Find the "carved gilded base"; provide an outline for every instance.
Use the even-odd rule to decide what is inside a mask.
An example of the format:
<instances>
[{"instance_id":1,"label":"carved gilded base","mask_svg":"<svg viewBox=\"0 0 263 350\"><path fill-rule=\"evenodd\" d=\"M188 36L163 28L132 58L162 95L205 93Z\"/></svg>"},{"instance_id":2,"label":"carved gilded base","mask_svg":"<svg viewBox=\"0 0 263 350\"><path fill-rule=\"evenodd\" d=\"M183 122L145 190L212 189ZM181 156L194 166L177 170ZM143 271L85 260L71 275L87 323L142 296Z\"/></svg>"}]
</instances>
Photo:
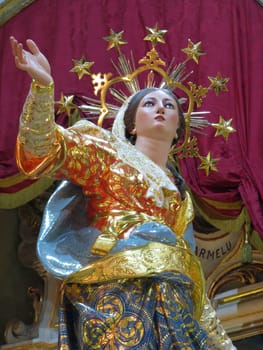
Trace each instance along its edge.
<instances>
[{"instance_id":1,"label":"carved gilded base","mask_svg":"<svg viewBox=\"0 0 263 350\"><path fill-rule=\"evenodd\" d=\"M209 297L213 300L213 304L223 325L230 337L234 340L238 340L251 337L256 335L263 334L263 253L253 250L252 253L252 261L249 263L242 263L242 255L240 251L230 259L226 259L211 273L207 279L207 292Z\"/></svg>"},{"instance_id":2,"label":"carved gilded base","mask_svg":"<svg viewBox=\"0 0 263 350\"><path fill-rule=\"evenodd\" d=\"M214 299L214 303L217 307L217 314L226 330L233 340L238 340L251 337L256 335L263 334L263 282L259 282L254 284L237 289L234 289L230 291L216 295Z\"/></svg>"},{"instance_id":3,"label":"carved gilded base","mask_svg":"<svg viewBox=\"0 0 263 350\"><path fill-rule=\"evenodd\" d=\"M199 257L204 269L206 277L206 287L208 296L211 300L219 318L226 331L232 340L236 341L255 336L263 335L263 252L254 249L251 244L251 254L250 258L244 262L244 247L246 244L246 235L244 227L241 232L235 233L219 231L214 231L207 234L205 233L195 232L197 244L196 254Z\"/></svg>"},{"instance_id":4,"label":"carved gilded base","mask_svg":"<svg viewBox=\"0 0 263 350\"><path fill-rule=\"evenodd\" d=\"M59 288L61 282L50 275L46 274L45 279L45 292L43 298L43 303L41 309L41 313L38 321L34 326L36 329L36 336L31 332L27 332L19 334L18 332L14 333L14 324L10 323L5 332L5 337L7 345L3 345L1 349L27 350L44 349L42 350L51 349L57 349L57 341L58 337L57 332L57 312L59 292ZM31 337L26 340L25 338L27 334ZM22 322L19 323L23 326Z\"/></svg>"}]
</instances>

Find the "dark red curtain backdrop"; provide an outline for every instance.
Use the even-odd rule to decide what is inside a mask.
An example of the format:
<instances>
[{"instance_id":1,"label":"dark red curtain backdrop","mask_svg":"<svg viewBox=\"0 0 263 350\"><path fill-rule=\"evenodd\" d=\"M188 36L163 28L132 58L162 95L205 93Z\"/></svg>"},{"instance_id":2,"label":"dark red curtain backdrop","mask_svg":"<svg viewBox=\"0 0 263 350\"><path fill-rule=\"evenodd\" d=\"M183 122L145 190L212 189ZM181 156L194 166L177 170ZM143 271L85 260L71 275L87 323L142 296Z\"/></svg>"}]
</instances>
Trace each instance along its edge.
<instances>
[{"instance_id":1,"label":"dark red curtain backdrop","mask_svg":"<svg viewBox=\"0 0 263 350\"><path fill-rule=\"evenodd\" d=\"M242 206L246 207L255 229L263 236L263 177L262 173L263 163L262 89L263 85L263 43L262 39L263 27L263 7L255 0L73 0L37 0L0 28L0 68L1 72L0 89L0 187L1 191L0 206L4 208L7 195L14 199L7 201L6 207L16 207L14 193L24 193L26 198L26 189L30 187L31 181L18 181L14 153L15 142L18 126L18 118L31 81L23 72L17 71L14 65L9 44L9 36L13 35L23 42L28 38L34 39L50 61L56 86L56 99L58 100L62 91L66 94L83 94L92 96L92 89L86 78L79 81L76 75L68 72L72 67L72 59L78 59L84 54L89 61L95 61L94 71L110 72L112 68L109 57L116 57L114 50L106 51L107 44L102 38L108 35L111 28L116 32L124 30L123 38L130 43L123 47L123 52L129 52L132 47L136 62L143 57L150 44L142 39L146 36L145 26L152 27L158 22L160 28L169 30L165 36L167 45L158 44L157 49L163 59L169 61L173 55L178 62L185 59L181 49L187 46L188 37L194 42L202 41L202 48L207 54L200 58L199 66L194 63L189 64L195 71L190 80L208 87L208 76L215 76L219 70L224 77L229 77L228 92L223 92L217 97L211 91L201 109L211 111L210 120L216 124L220 115L225 119L232 118L237 132L230 135L227 143L223 137L214 137L215 129L207 130L207 135L199 137L200 151L205 157L210 149L213 158L219 158L218 171L206 176L204 170L198 170L198 159L186 159L181 162L182 173L194 194L203 201L212 200L215 212L222 216L226 213L222 208L228 206L227 215L233 218L239 214ZM241 206L234 207L230 204L240 202ZM19 198L17 206L24 201Z\"/></svg>"}]
</instances>

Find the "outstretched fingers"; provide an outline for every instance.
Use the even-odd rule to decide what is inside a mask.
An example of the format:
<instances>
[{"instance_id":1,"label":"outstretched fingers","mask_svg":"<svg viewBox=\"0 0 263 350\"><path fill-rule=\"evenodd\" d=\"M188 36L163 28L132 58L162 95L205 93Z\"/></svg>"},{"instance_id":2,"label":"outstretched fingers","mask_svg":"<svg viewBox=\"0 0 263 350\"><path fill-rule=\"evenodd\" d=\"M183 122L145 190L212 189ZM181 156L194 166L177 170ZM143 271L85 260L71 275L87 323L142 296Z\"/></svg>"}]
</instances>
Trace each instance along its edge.
<instances>
[{"instance_id":1,"label":"outstretched fingers","mask_svg":"<svg viewBox=\"0 0 263 350\"><path fill-rule=\"evenodd\" d=\"M36 55L40 53L40 51L38 47L35 42L31 39L27 39L26 42L27 46L33 55Z\"/></svg>"},{"instance_id":2,"label":"outstretched fingers","mask_svg":"<svg viewBox=\"0 0 263 350\"><path fill-rule=\"evenodd\" d=\"M18 41L12 36L11 35L10 40L12 51L13 56L18 56L19 46Z\"/></svg>"},{"instance_id":3,"label":"outstretched fingers","mask_svg":"<svg viewBox=\"0 0 263 350\"><path fill-rule=\"evenodd\" d=\"M13 55L15 60L15 63L18 68L22 68L27 62L26 55L26 53L23 48L23 45L17 41L14 37L10 37L10 41Z\"/></svg>"}]
</instances>

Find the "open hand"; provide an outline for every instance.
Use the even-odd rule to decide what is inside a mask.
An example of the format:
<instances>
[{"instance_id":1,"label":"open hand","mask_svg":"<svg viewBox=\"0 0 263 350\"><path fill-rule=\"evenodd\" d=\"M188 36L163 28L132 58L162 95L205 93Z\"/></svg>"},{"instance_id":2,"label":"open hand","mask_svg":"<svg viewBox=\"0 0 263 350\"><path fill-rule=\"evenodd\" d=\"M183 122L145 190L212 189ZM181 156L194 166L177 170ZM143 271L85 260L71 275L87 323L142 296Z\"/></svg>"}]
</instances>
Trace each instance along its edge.
<instances>
[{"instance_id":1,"label":"open hand","mask_svg":"<svg viewBox=\"0 0 263 350\"><path fill-rule=\"evenodd\" d=\"M50 84L53 80L51 74L51 69L49 63L47 59L41 52L38 47L33 40L29 39L26 42L27 46L29 50L28 51L23 48L23 44L18 42L14 37L10 37L10 41L13 55L15 60L16 67L21 70L26 71L30 75L32 79L36 80L40 84L46 86Z\"/></svg>"}]
</instances>

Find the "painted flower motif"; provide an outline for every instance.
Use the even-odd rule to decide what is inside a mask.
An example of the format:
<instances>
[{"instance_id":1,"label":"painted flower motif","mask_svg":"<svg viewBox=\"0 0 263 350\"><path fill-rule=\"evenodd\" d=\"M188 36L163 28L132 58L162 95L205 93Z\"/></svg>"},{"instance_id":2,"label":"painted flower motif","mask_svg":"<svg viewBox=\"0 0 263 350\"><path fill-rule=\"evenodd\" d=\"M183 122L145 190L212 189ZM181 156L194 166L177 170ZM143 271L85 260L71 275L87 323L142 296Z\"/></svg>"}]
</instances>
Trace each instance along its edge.
<instances>
[{"instance_id":1,"label":"painted flower motif","mask_svg":"<svg viewBox=\"0 0 263 350\"><path fill-rule=\"evenodd\" d=\"M86 321L83 328L83 339L90 349L101 349L101 348L109 350L117 348L127 348L135 346L140 343L144 334L144 328L142 320L136 315L132 313L125 313L123 302L120 298L115 295L108 295L98 300L96 308L100 315L105 316L104 320L92 318L92 319Z\"/></svg>"}]
</instances>

